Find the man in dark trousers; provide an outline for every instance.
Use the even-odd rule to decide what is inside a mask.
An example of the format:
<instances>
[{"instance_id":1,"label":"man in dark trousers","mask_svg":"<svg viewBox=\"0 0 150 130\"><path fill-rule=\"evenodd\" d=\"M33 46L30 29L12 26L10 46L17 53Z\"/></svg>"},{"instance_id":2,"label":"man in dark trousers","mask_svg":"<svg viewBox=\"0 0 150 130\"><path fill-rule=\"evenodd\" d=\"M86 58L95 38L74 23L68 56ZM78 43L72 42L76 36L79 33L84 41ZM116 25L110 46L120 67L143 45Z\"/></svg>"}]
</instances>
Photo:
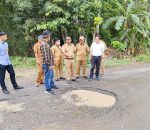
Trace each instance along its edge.
<instances>
[{"instance_id":1,"label":"man in dark trousers","mask_svg":"<svg viewBox=\"0 0 150 130\"><path fill-rule=\"evenodd\" d=\"M7 34L4 32L0 32L0 84L2 88L4 94L9 94L9 90L8 92L7 88L5 84L5 79L6 69L10 75L10 79L13 86L14 90L21 89L23 89L23 87L18 86L18 85L15 78L15 74L12 64L11 64L8 52L8 43L6 42L7 40Z\"/></svg>"},{"instance_id":2,"label":"man in dark trousers","mask_svg":"<svg viewBox=\"0 0 150 130\"><path fill-rule=\"evenodd\" d=\"M99 73L101 61L102 57L103 59L104 53L104 49L105 51L104 44L103 45L101 41L100 43L101 36L100 35L96 35L95 40L92 44L90 49L90 53L91 67L89 81L93 80L94 69L96 65L96 78L98 82L100 79Z\"/></svg>"}]
</instances>

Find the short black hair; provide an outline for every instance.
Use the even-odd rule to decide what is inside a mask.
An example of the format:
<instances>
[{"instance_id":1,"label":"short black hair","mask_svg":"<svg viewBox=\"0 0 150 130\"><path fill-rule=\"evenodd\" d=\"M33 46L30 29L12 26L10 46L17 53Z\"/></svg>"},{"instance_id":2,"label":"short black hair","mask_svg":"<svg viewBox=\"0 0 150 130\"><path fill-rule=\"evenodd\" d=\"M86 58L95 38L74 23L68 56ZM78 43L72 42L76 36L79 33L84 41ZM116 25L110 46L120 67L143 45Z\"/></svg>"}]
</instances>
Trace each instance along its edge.
<instances>
[{"instance_id":1,"label":"short black hair","mask_svg":"<svg viewBox=\"0 0 150 130\"><path fill-rule=\"evenodd\" d=\"M54 40L54 44L55 43L60 40L59 38L55 38Z\"/></svg>"},{"instance_id":2,"label":"short black hair","mask_svg":"<svg viewBox=\"0 0 150 130\"><path fill-rule=\"evenodd\" d=\"M5 32L0 32L0 36L8 35L5 33Z\"/></svg>"},{"instance_id":3,"label":"short black hair","mask_svg":"<svg viewBox=\"0 0 150 130\"><path fill-rule=\"evenodd\" d=\"M42 35L43 39L48 38L46 37L51 36L51 32L48 30L44 30L46 31L43 31Z\"/></svg>"},{"instance_id":4,"label":"short black hair","mask_svg":"<svg viewBox=\"0 0 150 130\"><path fill-rule=\"evenodd\" d=\"M71 39L72 39L71 36L67 35L66 38L69 37Z\"/></svg>"},{"instance_id":5,"label":"short black hair","mask_svg":"<svg viewBox=\"0 0 150 130\"><path fill-rule=\"evenodd\" d=\"M102 38L101 35L97 34L96 33L95 38L98 37L99 37L100 40Z\"/></svg>"}]
</instances>

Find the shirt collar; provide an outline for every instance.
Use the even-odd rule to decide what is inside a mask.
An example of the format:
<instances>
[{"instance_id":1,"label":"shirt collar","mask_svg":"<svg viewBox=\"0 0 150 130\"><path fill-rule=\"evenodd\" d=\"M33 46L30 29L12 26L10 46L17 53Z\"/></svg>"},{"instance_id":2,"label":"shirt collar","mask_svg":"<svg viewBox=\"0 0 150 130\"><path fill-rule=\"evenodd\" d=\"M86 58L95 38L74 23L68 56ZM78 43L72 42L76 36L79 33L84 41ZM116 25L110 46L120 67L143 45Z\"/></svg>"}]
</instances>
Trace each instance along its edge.
<instances>
[{"instance_id":1,"label":"shirt collar","mask_svg":"<svg viewBox=\"0 0 150 130\"><path fill-rule=\"evenodd\" d=\"M65 43L69 46L73 45L72 44L72 43L67 44L69 43Z\"/></svg>"},{"instance_id":2,"label":"shirt collar","mask_svg":"<svg viewBox=\"0 0 150 130\"><path fill-rule=\"evenodd\" d=\"M100 44L100 41L99 43L93 42L96 44Z\"/></svg>"},{"instance_id":3,"label":"shirt collar","mask_svg":"<svg viewBox=\"0 0 150 130\"><path fill-rule=\"evenodd\" d=\"M45 43L49 43L47 41L43 39L42 41Z\"/></svg>"},{"instance_id":4,"label":"shirt collar","mask_svg":"<svg viewBox=\"0 0 150 130\"><path fill-rule=\"evenodd\" d=\"M84 45L86 43L80 43L80 45Z\"/></svg>"},{"instance_id":5,"label":"shirt collar","mask_svg":"<svg viewBox=\"0 0 150 130\"><path fill-rule=\"evenodd\" d=\"M1 44L4 44L6 42L0 41Z\"/></svg>"}]
</instances>

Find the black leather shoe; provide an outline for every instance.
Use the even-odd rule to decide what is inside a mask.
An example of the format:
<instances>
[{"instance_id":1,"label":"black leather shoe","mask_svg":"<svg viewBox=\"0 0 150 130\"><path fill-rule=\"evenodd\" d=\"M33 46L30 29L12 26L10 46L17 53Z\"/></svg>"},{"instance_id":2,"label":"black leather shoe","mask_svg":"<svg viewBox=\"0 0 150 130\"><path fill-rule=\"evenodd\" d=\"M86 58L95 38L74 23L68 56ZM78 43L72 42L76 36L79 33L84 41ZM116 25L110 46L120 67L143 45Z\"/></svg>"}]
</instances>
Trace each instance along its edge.
<instances>
[{"instance_id":1,"label":"black leather shoe","mask_svg":"<svg viewBox=\"0 0 150 130\"><path fill-rule=\"evenodd\" d=\"M76 79L72 79L72 81L76 81Z\"/></svg>"},{"instance_id":2,"label":"black leather shoe","mask_svg":"<svg viewBox=\"0 0 150 130\"><path fill-rule=\"evenodd\" d=\"M87 79L87 76L83 76L83 78Z\"/></svg>"},{"instance_id":3,"label":"black leather shoe","mask_svg":"<svg viewBox=\"0 0 150 130\"><path fill-rule=\"evenodd\" d=\"M24 89L24 87L19 86L15 86L17 87L14 87L15 90L22 89Z\"/></svg>"},{"instance_id":4,"label":"black leather shoe","mask_svg":"<svg viewBox=\"0 0 150 130\"><path fill-rule=\"evenodd\" d=\"M79 79L81 77L77 76L76 79Z\"/></svg>"},{"instance_id":5,"label":"black leather shoe","mask_svg":"<svg viewBox=\"0 0 150 130\"><path fill-rule=\"evenodd\" d=\"M61 77L60 78L60 79L65 80L67 78Z\"/></svg>"},{"instance_id":6,"label":"black leather shoe","mask_svg":"<svg viewBox=\"0 0 150 130\"><path fill-rule=\"evenodd\" d=\"M10 92L6 89L4 89L3 92L5 94L10 94Z\"/></svg>"}]
</instances>

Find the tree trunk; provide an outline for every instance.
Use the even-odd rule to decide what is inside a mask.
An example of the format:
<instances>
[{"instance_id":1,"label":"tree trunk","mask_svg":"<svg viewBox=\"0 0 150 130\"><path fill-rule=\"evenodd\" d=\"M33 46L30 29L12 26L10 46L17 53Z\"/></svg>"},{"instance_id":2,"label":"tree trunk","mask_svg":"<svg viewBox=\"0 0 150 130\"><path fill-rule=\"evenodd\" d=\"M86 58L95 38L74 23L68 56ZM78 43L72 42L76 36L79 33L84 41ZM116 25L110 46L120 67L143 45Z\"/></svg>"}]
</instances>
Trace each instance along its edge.
<instances>
[{"instance_id":1,"label":"tree trunk","mask_svg":"<svg viewBox=\"0 0 150 130\"><path fill-rule=\"evenodd\" d=\"M66 39L65 41L67 34L67 30L65 28L61 28L61 33L64 44L66 41Z\"/></svg>"},{"instance_id":2,"label":"tree trunk","mask_svg":"<svg viewBox=\"0 0 150 130\"><path fill-rule=\"evenodd\" d=\"M96 28L96 34L99 34L99 29L100 25L97 25Z\"/></svg>"}]
</instances>

